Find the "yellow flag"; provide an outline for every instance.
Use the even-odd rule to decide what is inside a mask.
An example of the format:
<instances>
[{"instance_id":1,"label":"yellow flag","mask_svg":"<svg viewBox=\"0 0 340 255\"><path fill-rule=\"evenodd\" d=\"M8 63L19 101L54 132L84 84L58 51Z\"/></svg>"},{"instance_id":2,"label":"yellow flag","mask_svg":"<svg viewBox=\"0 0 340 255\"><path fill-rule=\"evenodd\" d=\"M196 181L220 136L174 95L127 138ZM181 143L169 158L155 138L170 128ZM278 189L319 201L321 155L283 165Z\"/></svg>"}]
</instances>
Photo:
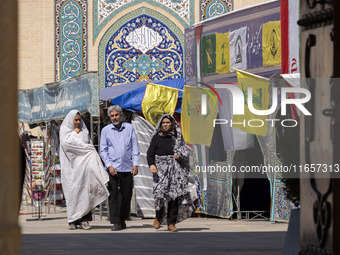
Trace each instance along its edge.
<instances>
[{"instance_id":1,"label":"yellow flag","mask_svg":"<svg viewBox=\"0 0 340 255\"><path fill-rule=\"evenodd\" d=\"M213 124L215 118L216 120L218 109L217 101L216 99L209 89L201 88L196 87L184 86L184 90L183 94L182 105L181 122L182 132L186 143L195 144L202 144L208 146L210 146L214 129ZM202 99L202 94L203 95L203 102ZM202 102L203 104L203 110L202 107Z\"/></svg>"},{"instance_id":2,"label":"yellow flag","mask_svg":"<svg viewBox=\"0 0 340 255\"><path fill-rule=\"evenodd\" d=\"M257 115L251 112L248 107L248 88L251 87L252 89L252 99L253 107L258 110L268 110L269 92L269 80L265 78L242 71L237 70L238 87L241 89L244 95L244 115L234 115L232 121L233 122L232 126L240 129L248 133L256 134L257 135L266 136L267 132L267 123L268 115Z\"/></svg>"},{"instance_id":3,"label":"yellow flag","mask_svg":"<svg viewBox=\"0 0 340 255\"><path fill-rule=\"evenodd\" d=\"M146 119L154 125L156 126L159 119L165 113L173 115L176 107L178 96L178 90L174 88L164 86L150 83L148 83L146 89L143 100L141 104L142 111Z\"/></svg>"},{"instance_id":4,"label":"yellow flag","mask_svg":"<svg viewBox=\"0 0 340 255\"><path fill-rule=\"evenodd\" d=\"M230 33L230 32L226 33L216 33L216 73L228 73L230 70L230 43L228 37Z\"/></svg>"},{"instance_id":5,"label":"yellow flag","mask_svg":"<svg viewBox=\"0 0 340 255\"><path fill-rule=\"evenodd\" d=\"M263 60L263 66L274 66L281 65L281 32L280 21L272 21L274 22L270 22L263 24L262 44Z\"/></svg>"}]
</instances>

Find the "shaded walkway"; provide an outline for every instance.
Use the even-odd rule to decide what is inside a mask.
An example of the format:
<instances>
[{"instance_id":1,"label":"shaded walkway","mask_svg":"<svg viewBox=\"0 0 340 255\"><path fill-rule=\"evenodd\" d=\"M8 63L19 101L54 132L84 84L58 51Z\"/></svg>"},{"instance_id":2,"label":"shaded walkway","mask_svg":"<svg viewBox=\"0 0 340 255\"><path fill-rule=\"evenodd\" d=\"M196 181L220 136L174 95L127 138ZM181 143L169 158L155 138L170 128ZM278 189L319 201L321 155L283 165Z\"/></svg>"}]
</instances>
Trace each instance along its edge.
<instances>
[{"instance_id":1,"label":"shaded walkway","mask_svg":"<svg viewBox=\"0 0 340 255\"><path fill-rule=\"evenodd\" d=\"M89 231L79 229L72 231L67 230L66 215L63 208L59 214L49 214L46 220L38 221L26 221L26 219L32 219L31 215L20 215L20 223L22 228L21 255L35 255L42 254L57 255L93 254L97 255L116 254L226 254L230 255L267 254L271 255L282 254L285 236L288 224L276 223L265 221L243 221L209 218L191 218L177 225L181 232L175 233L169 233L164 226L158 231L153 229L152 225L153 219L141 219L132 217L132 221L127 221L127 229L116 232L110 231L111 226L106 219L100 221L98 216L91 224L93 229Z\"/></svg>"}]
</instances>

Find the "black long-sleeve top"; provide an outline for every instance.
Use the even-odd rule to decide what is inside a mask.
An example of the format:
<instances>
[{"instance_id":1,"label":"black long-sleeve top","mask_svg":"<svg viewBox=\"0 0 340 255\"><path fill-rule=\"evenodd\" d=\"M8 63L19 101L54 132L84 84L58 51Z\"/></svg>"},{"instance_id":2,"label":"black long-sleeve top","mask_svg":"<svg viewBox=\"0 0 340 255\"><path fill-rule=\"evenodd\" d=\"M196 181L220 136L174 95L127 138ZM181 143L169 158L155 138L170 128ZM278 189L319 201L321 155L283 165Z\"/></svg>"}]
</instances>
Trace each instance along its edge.
<instances>
[{"instance_id":1,"label":"black long-sleeve top","mask_svg":"<svg viewBox=\"0 0 340 255\"><path fill-rule=\"evenodd\" d=\"M159 134L155 134L152 139L149 148L147 152L147 161L149 166L154 165L155 165L155 155L161 155L159 156L168 155L174 155L173 146L174 148L174 141L172 137L170 136L160 136Z\"/></svg>"}]
</instances>

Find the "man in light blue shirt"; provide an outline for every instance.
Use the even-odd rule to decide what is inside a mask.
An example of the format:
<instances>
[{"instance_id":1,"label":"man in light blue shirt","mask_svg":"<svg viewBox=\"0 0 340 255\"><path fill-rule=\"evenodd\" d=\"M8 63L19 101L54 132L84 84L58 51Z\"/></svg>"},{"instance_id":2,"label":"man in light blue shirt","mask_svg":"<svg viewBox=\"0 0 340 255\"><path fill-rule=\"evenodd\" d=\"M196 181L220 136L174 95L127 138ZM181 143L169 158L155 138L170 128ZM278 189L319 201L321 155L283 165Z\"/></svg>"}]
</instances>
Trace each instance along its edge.
<instances>
[{"instance_id":1,"label":"man in light blue shirt","mask_svg":"<svg viewBox=\"0 0 340 255\"><path fill-rule=\"evenodd\" d=\"M136 134L132 125L121 121L122 110L120 106L115 105L108 108L108 114L112 123L103 128L101 133L100 148L100 155L109 173L110 179L108 187L110 193L109 202L110 220L111 224L114 224L111 230L115 231L127 228L125 222L129 215L133 185L133 176L138 175L139 154L140 154L138 146ZM118 202L118 186L120 187L121 197L121 202L119 206Z\"/></svg>"}]
</instances>

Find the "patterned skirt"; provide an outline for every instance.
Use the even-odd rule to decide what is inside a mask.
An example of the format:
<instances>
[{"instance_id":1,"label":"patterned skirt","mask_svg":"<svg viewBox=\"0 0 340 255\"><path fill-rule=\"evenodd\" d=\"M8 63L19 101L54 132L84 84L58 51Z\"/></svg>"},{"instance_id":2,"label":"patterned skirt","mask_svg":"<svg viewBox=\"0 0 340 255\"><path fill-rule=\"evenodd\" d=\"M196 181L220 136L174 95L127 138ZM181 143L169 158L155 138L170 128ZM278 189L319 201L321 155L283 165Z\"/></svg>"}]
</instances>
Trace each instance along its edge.
<instances>
[{"instance_id":1,"label":"patterned skirt","mask_svg":"<svg viewBox=\"0 0 340 255\"><path fill-rule=\"evenodd\" d=\"M155 210L158 211L163 208L163 216L160 224L167 224L167 219L168 201L174 201L177 197L178 201L178 210L177 223L182 221L187 218L191 216L194 210L194 206L191 197L190 193L188 190L188 178L190 169L189 165L185 162L178 161L174 159L173 155L168 155L162 156L156 155L155 160L156 165L158 174L154 178L153 185L153 189L155 201Z\"/></svg>"}]
</instances>

